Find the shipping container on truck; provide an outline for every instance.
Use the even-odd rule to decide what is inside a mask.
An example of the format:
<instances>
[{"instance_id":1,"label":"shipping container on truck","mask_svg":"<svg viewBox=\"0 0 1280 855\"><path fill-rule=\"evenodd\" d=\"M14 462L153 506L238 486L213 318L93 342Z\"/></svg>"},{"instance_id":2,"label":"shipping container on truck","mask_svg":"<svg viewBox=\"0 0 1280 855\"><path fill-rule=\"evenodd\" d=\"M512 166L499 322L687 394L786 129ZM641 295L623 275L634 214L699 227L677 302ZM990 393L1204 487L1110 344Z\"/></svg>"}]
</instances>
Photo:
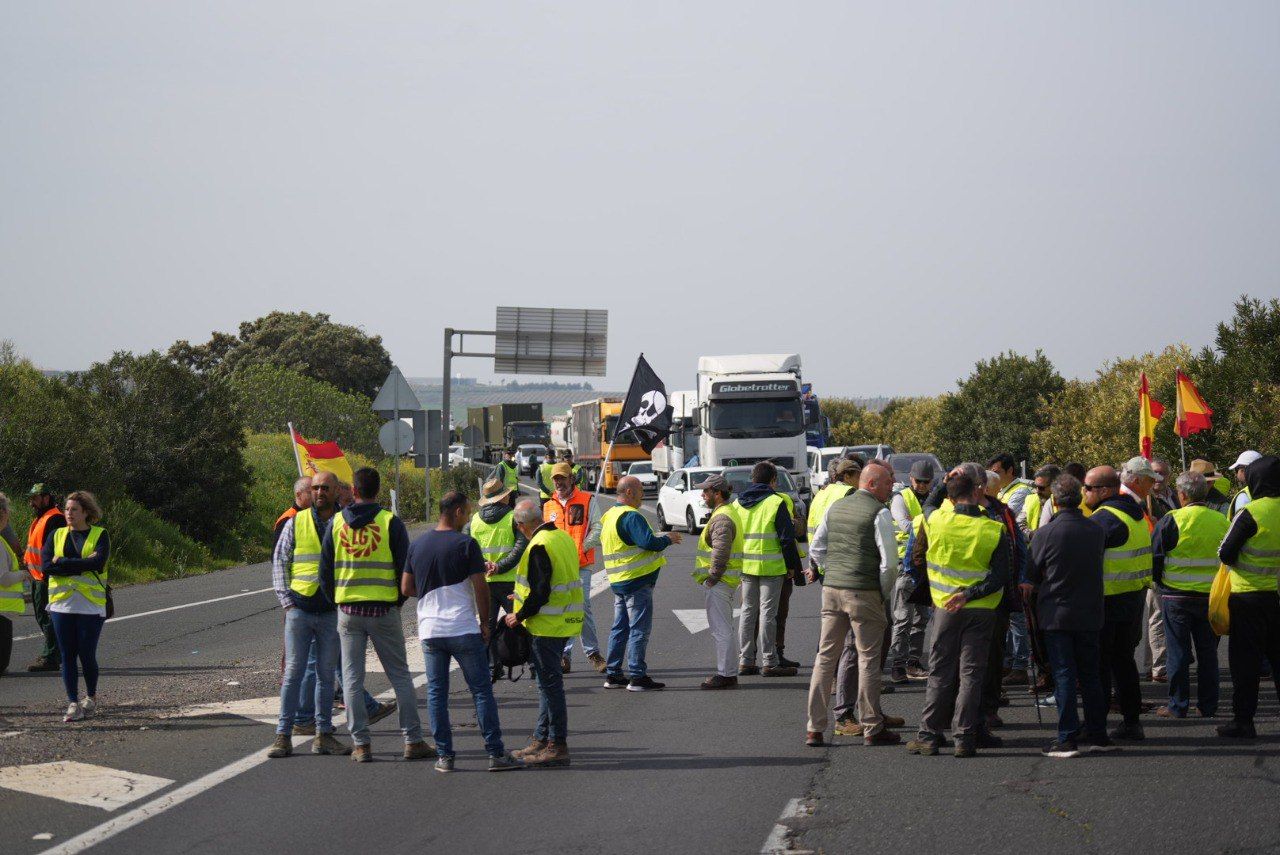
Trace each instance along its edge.
<instances>
[{"instance_id":1,"label":"shipping container on truck","mask_svg":"<svg viewBox=\"0 0 1280 855\"><path fill-rule=\"evenodd\" d=\"M622 399L609 396L573 404L571 421L574 461L583 467L588 489L594 490L599 483L605 491L612 492L630 464L637 461L648 461L650 457L639 444L617 442L609 453L609 442L620 415ZM603 464L606 454L609 458L609 465L606 469Z\"/></svg>"},{"instance_id":2,"label":"shipping container on truck","mask_svg":"<svg viewBox=\"0 0 1280 855\"><path fill-rule=\"evenodd\" d=\"M493 462L500 460L503 448L529 443L549 445L549 427L542 419L542 403L507 403L468 408L468 425L480 429L484 437L484 450L483 459Z\"/></svg>"}]
</instances>

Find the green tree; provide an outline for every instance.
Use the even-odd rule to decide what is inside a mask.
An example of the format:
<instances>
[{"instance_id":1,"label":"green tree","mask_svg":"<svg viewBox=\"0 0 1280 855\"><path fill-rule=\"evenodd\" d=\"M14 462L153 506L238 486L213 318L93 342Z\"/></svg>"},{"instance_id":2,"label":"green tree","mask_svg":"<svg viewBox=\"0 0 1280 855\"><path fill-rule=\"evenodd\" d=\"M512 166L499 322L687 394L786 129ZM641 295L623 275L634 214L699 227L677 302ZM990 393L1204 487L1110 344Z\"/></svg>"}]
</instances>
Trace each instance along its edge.
<instances>
[{"instance_id":1,"label":"green tree","mask_svg":"<svg viewBox=\"0 0 1280 855\"><path fill-rule=\"evenodd\" d=\"M243 459L244 428L234 393L226 382L214 376L199 374L155 351L139 356L119 351L108 362L94 364L88 371L72 376L71 382L92 398L92 417L101 428L111 455L122 464L124 486L131 498L177 525L184 533L206 543L229 537L245 504L249 475Z\"/></svg>"},{"instance_id":2,"label":"green tree","mask_svg":"<svg viewBox=\"0 0 1280 855\"><path fill-rule=\"evenodd\" d=\"M938 453L938 433L945 396L894 399L883 413L885 420L884 441L898 451L911 452Z\"/></svg>"},{"instance_id":3,"label":"green tree","mask_svg":"<svg viewBox=\"0 0 1280 855\"><path fill-rule=\"evenodd\" d=\"M35 482L46 482L62 493L75 489L88 489L105 499L123 493L121 470L107 444L102 426L94 417L91 400L83 391L56 379L47 378L28 361L18 356L9 342L0 342L0 483L13 491L26 490Z\"/></svg>"},{"instance_id":4,"label":"green tree","mask_svg":"<svg viewBox=\"0 0 1280 855\"><path fill-rule=\"evenodd\" d=\"M883 442L883 419L880 413L869 410L848 399L836 398L827 398L822 400L822 409L831 421L831 442L836 445L849 445L870 444Z\"/></svg>"},{"instance_id":5,"label":"green tree","mask_svg":"<svg viewBox=\"0 0 1280 855\"><path fill-rule=\"evenodd\" d=\"M1018 460L1029 459L1031 435L1047 423L1046 402L1064 388L1064 380L1044 354L1038 350L1032 358L1011 352L978 362L972 374L960 383L957 392L943 399L937 430L937 455L951 462L974 460L984 462L994 453L1009 452Z\"/></svg>"},{"instance_id":6,"label":"green tree","mask_svg":"<svg viewBox=\"0 0 1280 855\"><path fill-rule=\"evenodd\" d=\"M1138 424L1138 396L1141 374L1145 371L1152 397L1164 405L1166 412L1158 424L1154 440L1154 454L1173 461L1178 459L1178 439L1173 430L1175 373L1178 366L1187 364L1191 352L1184 344L1166 347L1160 354L1147 353L1139 357L1114 360L1104 364L1093 381L1071 381L1048 402L1048 423L1034 434L1031 444L1033 463L1078 461L1088 466L1118 464L1139 453Z\"/></svg>"},{"instance_id":7,"label":"green tree","mask_svg":"<svg viewBox=\"0 0 1280 855\"><path fill-rule=\"evenodd\" d=\"M363 395L343 393L332 385L278 366L257 364L242 368L230 376L230 383L237 395L249 431L265 433L279 433L290 421L307 437L336 441L344 450L355 451L371 456L382 455L377 438L381 419L371 411L369 399Z\"/></svg>"},{"instance_id":8,"label":"green tree","mask_svg":"<svg viewBox=\"0 0 1280 855\"><path fill-rule=\"evenodd\" d=\"M345 392L373 397L393 365L380 336L370 336L358 327L334 323L326 313L272 312L266 316L241 324L237 336L216 332L204 345L193 345L185 340L176 342L169 350L170 358L201 373L226 376L254 365L275 365L330 384Z\"/></svg>"}]
</instances>

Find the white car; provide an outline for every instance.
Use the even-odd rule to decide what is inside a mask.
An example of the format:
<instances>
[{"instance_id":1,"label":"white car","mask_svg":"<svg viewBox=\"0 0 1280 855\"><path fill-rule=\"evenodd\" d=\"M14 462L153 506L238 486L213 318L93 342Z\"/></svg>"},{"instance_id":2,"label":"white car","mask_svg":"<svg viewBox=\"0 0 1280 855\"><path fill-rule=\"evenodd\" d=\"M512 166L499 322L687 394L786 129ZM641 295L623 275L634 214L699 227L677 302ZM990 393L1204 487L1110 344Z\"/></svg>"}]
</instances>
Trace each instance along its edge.
<instances>
[{"instance_id":1,"label":"white car","mask_svg":"<svg viewBox=\"0 0 1280 855\"><path fill-rule=\"evenodd\" d=\"M457 444L449 445L449 459L451 464L468 464L473 462L476 458L475 449L465 445Z\"/></svg>"},{"instance_id":2,"label":"white car","mask_svg":"<svg viewBox=\"0 0 1280 855\"><path fill-rule=\"evenodd\" d=\"M709 518L710 512L701 498L702 483L711 475L723 471L723 467L697 467L677 470L670 475L658 491L656 507L659 529L668 532L677 524L693 534L698 534Z\"/></svg>"},{"instance_id":3,"label":"white car","mask_svg":"<svg viewBox=\"0 0 1280 855\"><path fill-rule=\"evenodd\" d=\"M828 483L828 468L832 460L843 456L848 447L844 446L838 446L818 448L812 446L808 448L808 459L810 474L810 485L814 494Z\"/></svg>"},{"instance_id":4,"label":"white car","mask_svg":"<svg viewBox=\"0 0 1280 855\"><path fill-rule=\"evenodd\" d=\"M548 452L545 446L540 444L523 444L518 446L515 456L515 464L519 473L532 477L534 473L535 460L537 465L547 461Z\"/></svg>"},{"instance_id":5,"label":"white car","mask_svg":"<svg viewBox=\"0 0 1280 855\"><path fill-rule=\"evenodd\" d=\"M630 464L625 475L636 477L641 482L643 489L647 492L658 489L658 481L657 477L653 472L652 462L635 462Z\"/></svg>"}]
</instances>

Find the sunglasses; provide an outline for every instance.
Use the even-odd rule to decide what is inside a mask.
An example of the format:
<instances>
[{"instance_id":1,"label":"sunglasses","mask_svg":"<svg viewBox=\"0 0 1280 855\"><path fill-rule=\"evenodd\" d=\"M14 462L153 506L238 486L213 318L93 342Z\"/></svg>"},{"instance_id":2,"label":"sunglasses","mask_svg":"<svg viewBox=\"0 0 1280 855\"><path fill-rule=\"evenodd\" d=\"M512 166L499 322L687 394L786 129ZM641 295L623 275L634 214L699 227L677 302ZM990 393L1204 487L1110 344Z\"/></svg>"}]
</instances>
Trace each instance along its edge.
<instances>
[{"instance_id":1,"label":"sunglasses","mask_svg":"<svg viewBox=\"0 0 1280 855\"><path fill-rule=\"evenodd\" d=\"M1105 489L1107 488L1106 485L1090 485L1086 484L1082 487L1087 491L1091 491Z\"/></svg>"}]
</instances>

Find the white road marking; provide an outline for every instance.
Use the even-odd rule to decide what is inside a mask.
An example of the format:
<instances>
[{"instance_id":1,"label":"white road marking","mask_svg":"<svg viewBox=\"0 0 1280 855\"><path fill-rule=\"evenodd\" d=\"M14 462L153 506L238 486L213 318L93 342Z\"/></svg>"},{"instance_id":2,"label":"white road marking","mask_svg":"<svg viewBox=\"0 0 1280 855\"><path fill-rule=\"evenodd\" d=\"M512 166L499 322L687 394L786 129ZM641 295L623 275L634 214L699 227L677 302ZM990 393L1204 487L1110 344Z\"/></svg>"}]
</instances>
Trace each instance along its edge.
<instances>
[{"instance_id":1,"label":"white road marking","mask_svg":"<svg viewBox=\"0 0 1280 855\"><path fill-rule=\"evenodd\" d=\"M672 611L690 633L696 634L709 628L709 623L705 609L673 609ZM743 610L739 607L734 609L734 618L740 617Z\"/></svg>"},{"instance_id":2,"label":"white road marking","mask_svg":"<svg viewBox=\"0 0 1280 855\"><path fill-rule=\"evenodd\" d=\"M211 599L162 608L139 613L113 617L108 622L119 622L179 610L215 603L272 591L271 586L263 589L258 589ZM41 633L13 638L13 642L42 638Z\"/></svg>"},{"instance_id":3,"label":"white road marking","mask_svg":"<svg viewBox=\"0 0 1280 855\"><path fill-rule=\"evenodd\" d=\"M813 811L812 805L805 800L797 798L789 801L783 810L761 849L761 855L801 855L803 850L792 849L790 844L789 837L791 830L786 821L799 817L812 815Z\"/></svg>"},{"instance_id":4,"label":"white road marking","mask_svg":"<svg viewBox=\"0 0 1280 855\"><path fill-rule=\"evenodd\" d=\"M55 761L55 762L0 768L0 788L13 790L56 799L66 802L112 811L173 784L174 780L73 761Z\"/></svg>"},{"instance_id":5,"label":"white road marking","mask_svg":"<svg viewBox=\"0 0 1280 855\"><path fill-rule=\"evenodd\" d=\"M184 707L167 714L162 718L185 718L226 715L237 716L273 725L279 721L280 699L278 695L274 696L209 703Z\"/></svg>"}]
</instances>

